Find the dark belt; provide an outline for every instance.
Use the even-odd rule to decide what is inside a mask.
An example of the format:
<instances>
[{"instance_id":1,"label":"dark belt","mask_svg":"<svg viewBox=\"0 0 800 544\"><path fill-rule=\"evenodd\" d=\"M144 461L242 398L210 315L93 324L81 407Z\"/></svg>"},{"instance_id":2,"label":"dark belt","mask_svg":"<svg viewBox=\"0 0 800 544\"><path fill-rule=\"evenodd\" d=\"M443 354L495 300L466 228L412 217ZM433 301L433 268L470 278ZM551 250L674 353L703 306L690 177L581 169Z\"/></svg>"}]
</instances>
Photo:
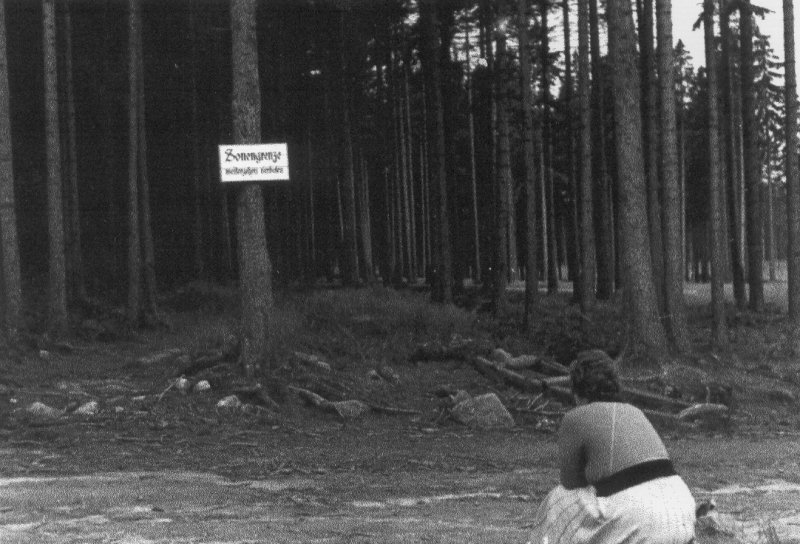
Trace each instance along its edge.
<instances>
[{"instance_id":1,"label":"dark belt","mask_svg":"<svg viewBox=\"0 0 800 544\"><path fill-rule=\"evenodd\" d=\"M592 484L596 490L596 495L602 497L606 497L635 486L658 478L672 476L677 474L671 461L667 459L660 459L644 462L624 469L608 477L602 479Z\"/></svg>"}]
</instances>

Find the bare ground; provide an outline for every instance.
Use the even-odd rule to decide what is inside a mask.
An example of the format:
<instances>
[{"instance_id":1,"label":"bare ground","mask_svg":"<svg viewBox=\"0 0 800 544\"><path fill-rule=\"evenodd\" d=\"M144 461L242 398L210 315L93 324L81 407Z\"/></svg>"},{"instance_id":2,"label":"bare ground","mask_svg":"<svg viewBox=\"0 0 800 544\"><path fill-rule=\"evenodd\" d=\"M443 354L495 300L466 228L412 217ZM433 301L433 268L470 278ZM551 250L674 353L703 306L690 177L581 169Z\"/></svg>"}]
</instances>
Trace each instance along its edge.
<instances>
[{"instance_id":1,"label":"bare ground","mask_svg":"<svg viewBox=\"0 0 800 544\"><path fill-rule=\"evenodd\" d=\"M307 380L287 351L278 349L270 370L260 378L280 407L276 410L229 411L216 408L217 401L243 385L235 378L223 375L210 392L183 394L170 387L186 362L143 367L138 358L172 347L196 354L218 343L232 324L228 311L188 311L172 303L172 328L121 334L108 340L75 336L63 353L46 343L8 352L0 362L0 542L524 542L535 507L556 479L554 434L559 406L552 404L538 414L525 410L526 398L512 389L486 379L467 363L456 361L410 362L408 355L425 334L405 336L397 324L364 317L364 308L334 319L312 303L305 307L321 325L301 338L286 335L331 362L330 383L346 395L419 413L393 415L373 413L348 421L303 404L283 386ZM703 343L707 328L702 289L687 292L695 306L692 322L697 352L677 362L732 385L737 400L736 419L723 425L662 427L667 446L697 499L714 497L725 533L702 536L700 542L800 542L800 423L795 400L800 391L793 340L779 314L781 283L771 290L776 311L763 315L731 314L733 346L729 352L713 353ZM494 323L484 339L515 353L559 353L593 344L621 351L625 341L596 318L583 334L563 326L564 321L582 322L556 301L546 306L540 337L524 339L507 323ZM495 391L512 410L517 426L506 430L472 430L457 424L447 416L447 403L434 392L443 385L473 393ZM69 415L53 419L30 417L24 409L37 401L62 410L91 400L99 402L99 412L92 416ZM652 375L656 368L630 354L624 373L631 378ZM379 363L390 365L400 381L375 380L370 373ZM415 316L414 327L423 332L424 318ZM446 338L458 330L436 330Z\"/></svg>"}]
</instances>

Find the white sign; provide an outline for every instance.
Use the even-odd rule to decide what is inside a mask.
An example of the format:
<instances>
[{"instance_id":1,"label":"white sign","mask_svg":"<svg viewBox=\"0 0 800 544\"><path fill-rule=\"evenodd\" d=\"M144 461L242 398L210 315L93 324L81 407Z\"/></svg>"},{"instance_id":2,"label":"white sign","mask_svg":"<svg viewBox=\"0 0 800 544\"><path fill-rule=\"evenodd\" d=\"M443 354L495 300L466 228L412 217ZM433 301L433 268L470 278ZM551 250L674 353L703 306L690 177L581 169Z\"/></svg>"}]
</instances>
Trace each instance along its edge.
<instances>
[{"instance_id":1,"label":"white sign","mask_svg":"<svg viewBox=\"0 0 800 544\"><path fill-rule=\"evenodd\" d=\"M222 182L240 182L282 180L290 180L287 143L273 144L219 145L220 174Z\"/></svg>"}]
</instances>

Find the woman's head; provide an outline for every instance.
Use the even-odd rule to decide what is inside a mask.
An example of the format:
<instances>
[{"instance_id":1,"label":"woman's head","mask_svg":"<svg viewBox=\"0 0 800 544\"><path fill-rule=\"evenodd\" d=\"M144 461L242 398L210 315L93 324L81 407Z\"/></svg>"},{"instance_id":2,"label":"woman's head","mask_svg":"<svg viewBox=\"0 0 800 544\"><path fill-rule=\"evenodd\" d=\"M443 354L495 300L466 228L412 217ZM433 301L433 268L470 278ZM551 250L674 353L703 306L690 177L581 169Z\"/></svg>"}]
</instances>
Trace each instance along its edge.
<instances>
[{"instance_id":1,"label":"woman's head","mask_svg":"<svg viewBox=\"0 0 800 544\"><path fill-rule=\"evenodd\" d=\"M589 401L614 401L621 388L612 359L603 350L587 350L579 353L570 367L570 374L574 395Z\"/></svg>"}]
</instances>

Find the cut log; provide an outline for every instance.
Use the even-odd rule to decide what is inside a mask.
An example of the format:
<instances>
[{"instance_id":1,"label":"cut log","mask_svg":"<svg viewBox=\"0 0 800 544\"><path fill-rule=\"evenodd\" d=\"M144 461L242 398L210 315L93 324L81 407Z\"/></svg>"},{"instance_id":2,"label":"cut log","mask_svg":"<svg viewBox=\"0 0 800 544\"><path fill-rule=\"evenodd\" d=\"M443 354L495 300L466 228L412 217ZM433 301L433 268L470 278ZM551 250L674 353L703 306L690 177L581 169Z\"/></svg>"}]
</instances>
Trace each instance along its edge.
<instances>
[{"instance_id":1,"label":"cut log","mask_svg":"<svg viewBox=\"0 0 800 544\"><path fill-rule=\"evenodd\" d=\"M470 339L458 339L445 344L438 342L432 342L421 344L410 357L410 362L431 361L468 361L476 355L488 354L489 350L482 342Z\"/></svg>"},{"instance_id":2,"label":"cut log","mask_svg":"<svg viewBox=\"0 0 800 544\"><path fill-rule=\"evenodd\" d=\"M491 379L501 381L523 391L538 393L544 392L557 400L572 403L574 399L570 390L557 386L548 386L544 381L529 378L511 370L505 368L500 364L479 356L472 360L473 365L480 372Z\"/></svg>"},{"instance_id":3,"label":"cut log","mask_svg":"<svg viewBox=\"0 0 800 544\"><path fill-rule=\"evenodd\" d=\"M689 407L690 403L676 399L637 389L624 387L620 395L620 400L624 402L628 402L642 408L647 408L656 410L677 411Z\"/></svg>"},{"instance_id":4,"label":"cut log","mask_svg":"<svg viewBox=\"0 0 800 544\"><path fill-rule=\"evenodd\" d=\"M544 381L548 387L556 387L571 388L571 380L570 376L559 376L557 377L546 378Z\"/></svg>"},{"instance_id":5,"label":"cut log","mask_svg":"<svg viewBox=\"0 0 800 544\"><path fill-rule=\"evenodd\" d=\"M703 418L712 417L720 417L729 415L730 412L728 407L722 404L704 403L698 403L683 410L678 414L677 418L682 421L692 421Z\"/></svg>"}]
</instances>

